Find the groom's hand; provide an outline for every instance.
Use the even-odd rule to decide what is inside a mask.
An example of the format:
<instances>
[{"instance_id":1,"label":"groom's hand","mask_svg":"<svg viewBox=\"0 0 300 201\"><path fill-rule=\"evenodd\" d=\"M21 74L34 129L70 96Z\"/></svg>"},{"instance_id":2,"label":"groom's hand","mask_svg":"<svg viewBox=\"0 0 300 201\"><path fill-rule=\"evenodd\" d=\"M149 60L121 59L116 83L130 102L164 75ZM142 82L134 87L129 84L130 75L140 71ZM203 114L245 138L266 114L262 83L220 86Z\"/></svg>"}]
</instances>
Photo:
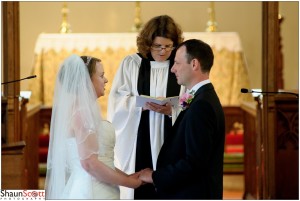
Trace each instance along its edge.
<instances>
[{"instance_id":1,"label":"groom's hand","mask_svg":"<svg viewBox=\"0 0 300 201\"><path fill-rule=\"evenodd\" d=\"M144 182L149 183L153 183L152 176L153 170L149 168L147 168L141 171L140 172L139 178Z\"/></svg>"}]
</instances>

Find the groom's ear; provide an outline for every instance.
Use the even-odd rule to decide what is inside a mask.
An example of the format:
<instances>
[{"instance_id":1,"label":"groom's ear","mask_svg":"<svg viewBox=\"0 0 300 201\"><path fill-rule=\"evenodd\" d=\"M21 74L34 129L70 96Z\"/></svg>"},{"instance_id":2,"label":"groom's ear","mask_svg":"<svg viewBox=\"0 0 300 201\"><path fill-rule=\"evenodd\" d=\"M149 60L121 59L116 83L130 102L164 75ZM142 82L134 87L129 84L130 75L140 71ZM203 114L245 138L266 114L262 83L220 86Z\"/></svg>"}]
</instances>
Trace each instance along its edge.
<instances>
[{"instance_id":1,"label":"groom's ear","mask_svg":"<svg viewBox=\"0 0 300 201\"><path fill-rule=\"evenodd\" d=\"M193 59L191 62L191 63L193 70L198 71L196 70L201 70L201 66L200 62L196 59Z\"/></svg>"}]
</instances>

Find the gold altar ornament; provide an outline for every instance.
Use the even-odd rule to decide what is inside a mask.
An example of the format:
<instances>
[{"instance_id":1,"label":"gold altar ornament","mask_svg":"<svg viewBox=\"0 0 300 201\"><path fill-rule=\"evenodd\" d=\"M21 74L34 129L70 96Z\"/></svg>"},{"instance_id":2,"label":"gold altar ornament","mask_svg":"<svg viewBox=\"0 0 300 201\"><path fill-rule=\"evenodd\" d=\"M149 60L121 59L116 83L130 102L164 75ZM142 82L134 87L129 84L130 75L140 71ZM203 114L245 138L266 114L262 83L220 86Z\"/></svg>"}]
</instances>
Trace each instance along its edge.
<instances>
[{"instance_id":1,"label":"gold altar ornament","mask_svg":"<svg viewBox=\"0 0 300 201\"><path fill-rule=\"evenodd\" d=\"M65 3L64 2L63 7L61 11L62 15L62 22L60 30L60 33L70 33L72 32L70 27L72 26L68 23L67 19L69 11L68 6L67 8L67 3Z\"/></svg>"},{"instance_id":2,"label":"gold altar ornament","mask_svg":"<svg viewBox=\"0 0 300 201\"><path fill-rule=\"evenodd\" d=\"M135 3L135 13L134 24L131 30L132 32L136 32L140 31L143 25L141 18L141 10L140 3L141 2L137 1Z\"/></svg>"},{"instance_id":3,"label":"gold altar ornament","mask_svg":"<svg viewBox=\"0 0 300 201\"><path fill-rule=\"evenodd\" d=\"M206 31L209 32L216 32L217 30L217 23L215 19L215 13L214 2L210 2L210 7L208 8L209 20L207 23L207 27Z\"/></svg>"}]
</instances>

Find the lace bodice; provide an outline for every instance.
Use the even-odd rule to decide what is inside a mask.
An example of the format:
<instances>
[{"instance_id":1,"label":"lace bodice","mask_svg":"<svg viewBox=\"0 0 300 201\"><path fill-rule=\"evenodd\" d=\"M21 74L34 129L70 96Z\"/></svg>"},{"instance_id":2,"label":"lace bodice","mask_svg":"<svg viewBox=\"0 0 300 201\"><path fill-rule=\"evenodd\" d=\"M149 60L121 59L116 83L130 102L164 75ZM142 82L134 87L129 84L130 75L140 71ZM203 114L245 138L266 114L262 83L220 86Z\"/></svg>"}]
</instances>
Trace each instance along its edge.
<instances>
[{"instance_id":1,"label":"lace bodice","mask_svg":"<svg viewBox=\"0 0 300 201\"><path fill-rule=\"evenodd\" d=\"M95 178L90 175L83 169L81 165L76 142L75 137L73 137L68 140L67 149L68 164L69 174L68 184L67 184L62 197L64 199L120 199L120 194L118 186L112 185L99 181ZM99 145L98 158L101 162L114 169L114 155L115 135L115 131L111 123L107 121L101 121L99 125L101 128L98 133L98 141Z\"/></svg>"},{"instance_id":2,"label":"lace bodice","mask_svg":"<svg viewBox=\"0 0 300 201\"><path fill-rule=\"evenodd\" d=\"M99 149L98 156L99 160L106 164L107 165L112 168L114 168L114 163L113 165L114 157L115 136L115 131L111 123L103 120L101 123L102 124L101 126L102 130L98 131L98 139ZM81 168L81 166L78 153L76 141L74 137L71 137L68 141L67 147L68 165L69 169L80 168Z\"/></svg>"}]
</instances>

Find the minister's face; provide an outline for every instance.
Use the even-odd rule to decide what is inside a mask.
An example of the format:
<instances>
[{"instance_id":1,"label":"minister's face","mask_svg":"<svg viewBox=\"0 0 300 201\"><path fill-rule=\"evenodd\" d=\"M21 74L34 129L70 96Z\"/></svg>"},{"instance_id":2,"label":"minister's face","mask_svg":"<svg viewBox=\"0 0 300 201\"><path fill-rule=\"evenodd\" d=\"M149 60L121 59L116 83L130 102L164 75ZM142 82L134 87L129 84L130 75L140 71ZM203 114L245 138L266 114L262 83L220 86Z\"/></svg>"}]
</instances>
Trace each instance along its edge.
<instances>
[{"instance_id":1,"label":"minister's face","mask_svg":"<svg viewBox=\"0 0 300 201\"><path fill-rule=\"evenodd\" d=\"M170 39L158 36L154 38L151 48L151 54L154 60L157 61L166 61L170 56L172 52L173 48L173 41Z\"/></svg>"}]
</instances>

